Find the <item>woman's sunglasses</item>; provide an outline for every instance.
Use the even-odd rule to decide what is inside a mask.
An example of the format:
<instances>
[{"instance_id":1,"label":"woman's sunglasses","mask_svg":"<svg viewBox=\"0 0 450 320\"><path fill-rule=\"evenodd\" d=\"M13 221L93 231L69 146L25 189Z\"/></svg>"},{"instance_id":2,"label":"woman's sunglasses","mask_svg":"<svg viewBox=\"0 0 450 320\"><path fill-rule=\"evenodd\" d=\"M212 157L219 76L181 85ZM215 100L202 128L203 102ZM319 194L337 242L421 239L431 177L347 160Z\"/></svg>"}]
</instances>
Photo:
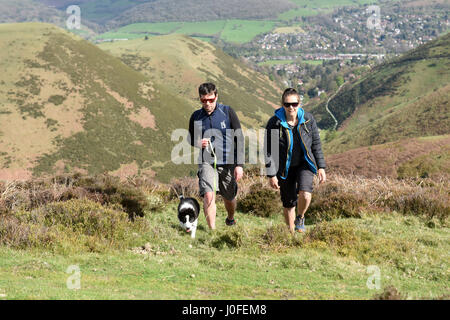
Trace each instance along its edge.
<instances>
[{"instance_id":1,"label":"woman's sunglasses","mask_svg":"<svg viewBox=\"0 0 450 320\"><path fill-rule=\"evenodd\" d=\"M299 106L299 102L295 102L291 103L287 102L285 102L283 103L284 107L288 108L291 107L297 107Z\"/></svg>"}]
</instances>

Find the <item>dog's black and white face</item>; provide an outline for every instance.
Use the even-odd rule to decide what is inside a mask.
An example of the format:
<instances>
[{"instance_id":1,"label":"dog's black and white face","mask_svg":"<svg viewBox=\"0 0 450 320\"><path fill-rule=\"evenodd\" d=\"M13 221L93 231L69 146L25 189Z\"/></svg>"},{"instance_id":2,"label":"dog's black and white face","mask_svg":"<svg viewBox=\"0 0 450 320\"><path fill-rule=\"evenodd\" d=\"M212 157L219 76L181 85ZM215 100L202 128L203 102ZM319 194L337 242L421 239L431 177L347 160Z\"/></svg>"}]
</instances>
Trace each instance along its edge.
<instances>
[{"instance_id":1,"label":"dog's black and white face","mask_svg":"<svg viewBox=\"0 0 450 320\"><path fill-rule=\"evenodd\" d=\"M197 200L193 198L188 198L180 197L180 202L178 208L178 218L180 222L181 227L188 232L192 232L190 237L194 238L198 220L200 210L200 206Z\"/></svg>"}]
</instances>

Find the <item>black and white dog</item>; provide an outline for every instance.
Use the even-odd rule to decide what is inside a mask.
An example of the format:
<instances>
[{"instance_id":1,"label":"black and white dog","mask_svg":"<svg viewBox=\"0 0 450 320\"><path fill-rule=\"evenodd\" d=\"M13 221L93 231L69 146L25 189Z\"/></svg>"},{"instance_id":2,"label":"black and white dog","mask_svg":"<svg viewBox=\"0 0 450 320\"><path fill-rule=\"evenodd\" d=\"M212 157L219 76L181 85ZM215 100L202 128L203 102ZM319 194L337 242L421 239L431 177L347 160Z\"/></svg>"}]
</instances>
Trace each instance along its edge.
<instances>
[{"instance_id":1,"label":"black and white dog","mask_svg":"<svg viewBox=\"0 0 450 320\"><path fill-rule=\"evenodd\" d=\"M184 198L184 196L180 196L180 202L178 208L178 218L180 222L181 227L188 232L191 232L191 238L195 238L196 231L197 227L199 214L200 210L200 206L197 200L193 198Z\"/></svg>"}]
</instances>

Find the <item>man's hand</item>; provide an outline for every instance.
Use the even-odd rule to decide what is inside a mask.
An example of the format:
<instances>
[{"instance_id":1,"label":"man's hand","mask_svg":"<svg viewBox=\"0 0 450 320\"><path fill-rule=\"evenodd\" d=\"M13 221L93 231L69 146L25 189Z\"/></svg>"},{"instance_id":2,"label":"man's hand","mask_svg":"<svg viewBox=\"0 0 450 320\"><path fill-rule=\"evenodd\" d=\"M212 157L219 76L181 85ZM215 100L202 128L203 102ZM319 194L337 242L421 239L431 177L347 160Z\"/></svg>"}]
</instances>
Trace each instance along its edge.
<instances>
[{"instance_id":1,"label":"man's hand","mask_svg":"<svg viewBox=\"0 0 450 320\"><path fill-rule=\"evenodd\" d=\"M321 184L325 182L326 180L326 174L324 169L322 168L318 170L319 182Z\"/></svg>"},{"instance_id":2,"label":"man's hand","mask_svg":"<svg viewBox=\"0 0 450 320\"><path fill-rule=\"evenodd\" d=\"M203 139L201 139L200 142L200 146L201 148L205 148L207 147L209 143L209 139L205 138Z\"/></svg>"},{"instance_id":3,"label":"man's hand","mask_svg":"<svg viewBox=\"0 0 450 320\"><path fill-rule=\"evenodd\" d=\"M278 180L276 176L274 176L270 178L269 179L270 186L274 189L278 189L276 190L280 189L278 182Z\"/></svg>"},{"instance_id":4,"label":"man's hand","mask_svg":"<svg viewBox=\"0 0 450 320\"><path fill-rule=\"evenodd\" d=\"M234 170L234 177L236 181L239 181L243 176L243 168L240 166L236 166Z\"/></svg>"}]
</instances>

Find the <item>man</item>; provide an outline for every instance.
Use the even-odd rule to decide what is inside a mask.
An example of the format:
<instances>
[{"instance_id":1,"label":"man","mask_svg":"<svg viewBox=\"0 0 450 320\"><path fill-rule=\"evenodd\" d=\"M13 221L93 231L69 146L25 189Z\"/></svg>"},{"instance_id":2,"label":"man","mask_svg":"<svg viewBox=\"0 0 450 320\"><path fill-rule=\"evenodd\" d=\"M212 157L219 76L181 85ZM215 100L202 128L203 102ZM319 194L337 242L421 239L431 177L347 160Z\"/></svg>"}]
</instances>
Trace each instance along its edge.
<instances>
[{"instance_id":1,"label":"man","mask_svg":"<svg viewBox=\"0 0 450 320\"><path fill-rule=\"evenodd\" d=\"M282 107L276 110L274 116L270 118L266 127L266 133L267 145L265 150L267 174L271 188L279 189L284 210L283 210L285 221L290 231L305 232L304 216L310 204L313 190L313 178L316 173L321 184L327 180L325 170L326 166L321 146L321 142L317 125L313 116L300 107L300 96L294 88L289 88L284 91L281 101ZM273 143L279 147L276 152L271 150ZM297 205L297 214L295 209Z\"/></svg>"},{"instance_id":2,"label":"man","mask_svg":"<svg viewBox=\"0 0 450 320\"><path fill-rule=\"evenodd\" d=\"M198 173L200 194L203 198L205 218L210 229L215 229L216 212L215 195L217 187L224 200L225 207L227 211L226 225L230 226L235 224L234 216L236 207L237 183L243 176L244 148L244 138L238 117L231 107L217 103L218 95L216 86L212 83L203 83L199 88L199 97L202 104L202 108L194 112L191 116L189 124L190 144L202 149L199 159Z\"/></svg>"}]
</instances>

